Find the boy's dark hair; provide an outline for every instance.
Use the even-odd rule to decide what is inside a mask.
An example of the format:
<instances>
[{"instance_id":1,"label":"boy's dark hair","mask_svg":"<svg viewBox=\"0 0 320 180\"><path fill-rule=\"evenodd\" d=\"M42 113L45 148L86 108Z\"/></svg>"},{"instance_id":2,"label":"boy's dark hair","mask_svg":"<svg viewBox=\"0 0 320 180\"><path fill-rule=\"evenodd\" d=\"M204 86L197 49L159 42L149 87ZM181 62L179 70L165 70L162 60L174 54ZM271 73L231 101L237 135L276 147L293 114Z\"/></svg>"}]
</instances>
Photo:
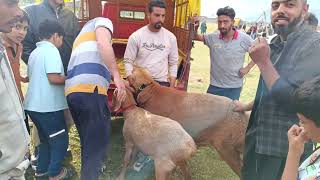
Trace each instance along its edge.
<instances>
[{"instance_id":1,"label":"boy's dark hair","mask_svg":"<svg viewBox=\"0 0 320 180\"><path fill-rule=\"evenodd\" d=\"M216 14L218 16L224 15L229 17L233 20L235 17L235 13L234 9L228 6L227 6L223 8L219 8Z\"/></svg>"},{"instance_id":2,"label":"boy's dark hair","mask_svg":"<svg viewBox=\"0 0 320 180\"><path fill-rule=\"evenodd\" d=\"M313 79L309 81L304 82L299 88L297 88L294 94L294 102L295 112L297 112L303 115L309 119L315 122L316 126L320 128L320 109L319 111L320 103L320 76L318 76Z\"/></svg>"},{"instance_id":3,"label":"boy's dark hair","mask_svg":"<svg viewBox=\"0 0 320 180\"><path fill-rule=\"evenodd\" d=\"M54 20L49 20L47 19L45 20L39 24L39 30L38 28L39 36L40 40L46 39L50 39L54 34L55 33L56 33L60 36L64 36L65 34L63 27L56 21Z\"/></svg>"},{"instance_id":4,"label":"boy's dark hair","mask_svg":"<svg viewBox=\"0 0 320 180\"><path fill-rule=\"evenodd\" d=\"M23 14L22 16L17 19L17 22L24 23L22 22L27 22L29 26L30 22L30 21L28 13L24 10L22 10Z\"/></svg>"},{"instance_id":5,"label":"boy's dark hair","mask_svg":"<svg viewBox=\"0 0 320 180\"><path fill-rule=\"evenodd\" d=\"M308 13L308 16L306 21L307 21L309 25L314 26L318 26L318 18L312 13Z\"/></svg>"},{"instance_id":6,"label":"boy's dark hair","mask_svg":"<svg viewBox=\"0 0 320 180\"><path fill-rule=\"evenodd\" d=\"M151 0L148 5L148 9L149 13L152 13L153 11L153 7L157 7L166 9L166 3L164 1L160 0Z\"/></svg>"}]
</instances>

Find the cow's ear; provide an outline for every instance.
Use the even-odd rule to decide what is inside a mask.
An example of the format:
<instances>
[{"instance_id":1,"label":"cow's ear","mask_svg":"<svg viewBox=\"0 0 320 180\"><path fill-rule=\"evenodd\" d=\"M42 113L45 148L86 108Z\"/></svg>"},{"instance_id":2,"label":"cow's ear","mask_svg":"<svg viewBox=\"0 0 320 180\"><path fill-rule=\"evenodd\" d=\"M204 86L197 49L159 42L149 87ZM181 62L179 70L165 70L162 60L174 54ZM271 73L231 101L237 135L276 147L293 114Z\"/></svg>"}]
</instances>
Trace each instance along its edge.
<instances>
[{"instance_id":1,"label":"cow's ear","mask_svg":"<svg viewBox=\"0 0 320 180\"><path fill-rule=\"evenodd\" d=\"M127 80L128 84L127 82L128 85L127 88L129 88L133 93L134 91L134 85L136 80L134 75L129 75L131 76L128 76L126 80Z\"/></svg>"}]
</instances>

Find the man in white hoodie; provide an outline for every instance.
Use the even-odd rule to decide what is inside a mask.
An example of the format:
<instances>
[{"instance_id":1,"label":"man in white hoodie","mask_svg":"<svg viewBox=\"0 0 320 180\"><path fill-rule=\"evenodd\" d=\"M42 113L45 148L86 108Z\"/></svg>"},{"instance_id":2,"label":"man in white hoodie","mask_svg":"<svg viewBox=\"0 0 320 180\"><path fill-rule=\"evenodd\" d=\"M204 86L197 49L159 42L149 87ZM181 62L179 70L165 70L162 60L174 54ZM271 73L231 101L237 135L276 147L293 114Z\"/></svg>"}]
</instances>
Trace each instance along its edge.
<instances>
[{"instance_id":1,"label":"man in white hoodie","mask_svg":"<svg viewBox=\"0 0 320 180\"><path fill-rule=\"evenodd\" d=\"M124 61L126 76L130 83L132 77L132 73L134 65L147 69L150 73L153 79L163 86L171 87L175 87L178 67L178 58L179 60L177 41L175 35L171 32L163 27L167 8L166 3L162 0L151 0L147 7L148 10L147 15L149 23L136 31L129 37L124 56ZM139 177L139 178L152 176L153 168L153 163L150 158L138 152L137 160L134 164L134 171L133 175L127 174L127 178ZM137 171L139 175L134 175Z\"/></svg>"},{"instance_id":2,"label":"man in white hoodie","mask_svg":"<svg viewBox=\"0 0 320 180\"><path fill-rule=\"evenodd\" d=\"M27 130L24 123L24 112L22 106L22 102L17 89L6 52L1 39L0 40L0 110L0 180L5 180L9 179L22 180L24 179L24 172L21 166L24 161L25 155L28 149L29 137ZM21 16L22 12L18 6L18 0L0 0L0 32L10 32L16 21L17 17Z\"/></svg>"},{"instance_id":3,"label":"man in white hoodie","mask_svg":"<svg viewBox=\"0 0 320 180\"><path fill-rule=\"evenodd\" d=\"M166 4L161 0L152 0L148 5L148 16L149 24L141 28L135 32L129 37L127 45L124 56L124 62L126 73L126 77L130 80L134 64L147 69L150 73L154 80L158 82L162 85L167 86L174 87L175 85L177 75L178 59L179 59L177 41L175 35L168 30L162 27L164 23L165 17Z\"/></svg>"}]
</instances>

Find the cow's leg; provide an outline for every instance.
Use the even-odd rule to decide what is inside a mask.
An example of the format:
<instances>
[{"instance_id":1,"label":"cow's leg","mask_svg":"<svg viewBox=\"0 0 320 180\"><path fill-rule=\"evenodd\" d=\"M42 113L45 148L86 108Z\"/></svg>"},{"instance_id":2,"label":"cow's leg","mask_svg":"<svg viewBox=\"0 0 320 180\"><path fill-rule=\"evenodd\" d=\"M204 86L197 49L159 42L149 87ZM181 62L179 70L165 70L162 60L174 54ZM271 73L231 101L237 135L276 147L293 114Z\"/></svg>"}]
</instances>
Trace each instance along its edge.
<instances>
[{"instance_id":1,"label":"cow's leg","mask_svg":"<svg viewBox=\"0 0 320 180\"><path fill-rule=\"evenodd\" d=\"M240 177L240 176L242 161L240 157L240 153L234 146L234 145L227 142L227 143L222 141L216 140L212 145L216 150L220 156L231 168L236 174Z\"/></svg>"},{"instance_id":2,"label":"cow's leg","mask_svg":"<svg viewBox=\"0 0 320 180\"><path fill-rule=\"evenodd\" d=\"M117 180L123 180L125 179L125 175L126 171L131 159L132 152L134 149L134 144L132 142L128 141L126 141L125 144L125 149L126 149L124 158L123 163L124 161L123 166L120 174L117 178Z\"/></svg>"},{"instance_id":3,"label":"cow's leg","mask_svg":"<svg viewBox=\"0 0 320 180\"><path fill-rule=\"evenodd\" d=\"M155 170L156 180L166 180L175 168L177 166L170 160L157 159L153 160L155 161Z\"/></svg>"},{"instance_id":4,"label":"cow's leg","mask_svg":"<svg viewBox=\"0 0 320 180\"><path fill-rule=\"evenodd\" d=\"M190 168L189 167L187 162L185 161L181 162L179 162L178 165L180 168L183 174L185 180L191 180L192 175L191 172Z\"/></svg>"}]
</instances>

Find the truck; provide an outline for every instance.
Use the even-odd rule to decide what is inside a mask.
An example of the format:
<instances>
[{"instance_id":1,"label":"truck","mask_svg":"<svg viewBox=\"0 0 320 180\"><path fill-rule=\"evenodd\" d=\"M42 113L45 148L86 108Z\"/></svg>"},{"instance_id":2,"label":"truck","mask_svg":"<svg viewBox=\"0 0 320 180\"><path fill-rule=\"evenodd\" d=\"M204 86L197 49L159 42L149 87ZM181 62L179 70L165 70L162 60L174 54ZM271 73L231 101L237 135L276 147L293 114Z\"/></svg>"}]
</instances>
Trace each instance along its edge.
<instances>
[{"instance_id":1,"label":"truck","mask_svg":"<svg viewBox=\"0 0 320 180\"><path fill-rule=\"evenodd\" d=\"M81 27L88 21L96 17L108 17L113 23L114 28L113 41L113 47L121 75L124 79L125 72L124 71L123 58L129 36L134 32L148 23L146 7L150 0L66 0L65 3L75 14L78 17ZM188 84L192 43L192 37L194 33L194 28L190 18L193 14L200 14L200 0L164 0L167 5L164 27L176 35L179 52L179 59L178 68L176 89L186 91ZM116 86L111 82L108 92L109 99L108 100L109 105L111 105L112 94Z\"/></svg>"}]
</instances>

